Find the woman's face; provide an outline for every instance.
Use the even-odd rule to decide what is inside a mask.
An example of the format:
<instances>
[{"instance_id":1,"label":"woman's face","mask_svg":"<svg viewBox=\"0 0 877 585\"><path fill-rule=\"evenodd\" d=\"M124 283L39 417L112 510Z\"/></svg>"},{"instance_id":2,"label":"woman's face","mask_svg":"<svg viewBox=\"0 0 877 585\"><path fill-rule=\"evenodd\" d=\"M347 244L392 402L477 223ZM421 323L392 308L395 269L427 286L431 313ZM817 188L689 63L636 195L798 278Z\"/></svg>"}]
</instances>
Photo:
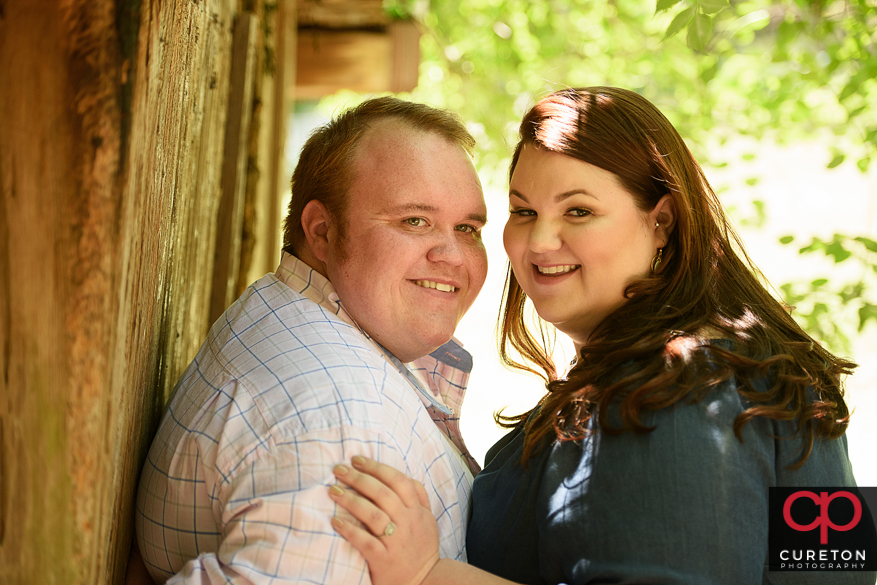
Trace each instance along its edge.
<instances>
[{"instance_id":1,"label":"woman's face","mask_svg":"<svg viewBox=\"0 0 877 585\"><path fill-rule=\"evenodd\" d=\"M664 200L650 213L638 209L633 197L620 183L616 175L590 164L528 144L522 150L512 176L510 187L510 215L504 231L504 244L517 280L533 303L539 315L572 338L577 349L586 344L593 330L607 316L626 301L624 291L629 284L648 275L657 249L666 243L665 231L656 225Z\"/></svg>"}]
</instances>

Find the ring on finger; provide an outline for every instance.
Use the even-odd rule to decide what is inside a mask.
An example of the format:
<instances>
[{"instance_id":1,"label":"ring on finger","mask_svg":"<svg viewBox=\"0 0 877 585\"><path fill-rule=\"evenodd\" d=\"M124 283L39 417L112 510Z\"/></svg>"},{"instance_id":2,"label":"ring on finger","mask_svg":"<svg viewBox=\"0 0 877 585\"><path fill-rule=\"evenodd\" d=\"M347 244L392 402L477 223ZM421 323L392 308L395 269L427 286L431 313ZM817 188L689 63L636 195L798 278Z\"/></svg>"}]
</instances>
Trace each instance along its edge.
<instances>
[{"instance_id":1,"label":"ring on finger","mask_svg":"<svg viewBox=\"0 0 877 585\"><path fill-rule=\"evenodd\" d=\"M394 522L390 521L383 532L379 537L386 537L390 536L394 533L396 528Z\"/></svg>"}]
</instances>

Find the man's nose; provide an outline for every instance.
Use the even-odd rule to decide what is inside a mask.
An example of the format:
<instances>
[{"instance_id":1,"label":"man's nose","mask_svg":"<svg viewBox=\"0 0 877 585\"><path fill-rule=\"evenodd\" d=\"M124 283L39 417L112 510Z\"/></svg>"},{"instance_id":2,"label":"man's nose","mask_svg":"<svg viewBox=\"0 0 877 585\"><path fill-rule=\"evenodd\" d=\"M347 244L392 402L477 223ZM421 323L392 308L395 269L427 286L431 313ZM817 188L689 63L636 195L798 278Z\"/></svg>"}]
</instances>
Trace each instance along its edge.
<instances>
[{"instance_id":1,"label":"man's nose","mask_svg":"<svg viewBox=\"0 0 877 585\"><path fill-rule=\"evenodd\" d=\"M558 249L562 246L562 239L560 231L557 225L550 221L537 219L534 223L528 239L528 244L531 251L535 253L542 253L554 251Z\"/></svg>"},{"instance_id":2,"label":"man's nose","mask_svg":"<svg viewBox=\"0 0 877 585\"><path fill-rule=\"evenodd\" d=\"M442 262L456 266L462 265L464 261L464 254L461 243L458 239L458 234L455 230L452 234L441 234L428 252L427 257L431 262Z\"/></svg>"}]
</instances>

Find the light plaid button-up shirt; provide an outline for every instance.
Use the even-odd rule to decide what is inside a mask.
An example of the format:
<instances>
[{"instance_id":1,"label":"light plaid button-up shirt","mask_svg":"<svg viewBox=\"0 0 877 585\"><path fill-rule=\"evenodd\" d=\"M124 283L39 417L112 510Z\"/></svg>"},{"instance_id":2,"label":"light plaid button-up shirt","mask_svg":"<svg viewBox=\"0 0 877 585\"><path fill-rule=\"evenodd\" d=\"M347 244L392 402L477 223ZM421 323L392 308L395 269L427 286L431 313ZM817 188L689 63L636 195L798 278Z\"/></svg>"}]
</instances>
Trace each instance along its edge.
<instances>
[{"instance_id":1,"label":"light plaid button-up shirt","mask_svg":"<svg viewBox=\"0 0 877 585\"><path fill-rule=\"evenodd\" d=\"M341 512L327 496L334 466L359 453L396 467L425 484L439 528L441 556L465 561L465 534L473 474L478 470L461 439L458 426L460 407L471 367L471 356L454 340L411 365L417 376L363 333L341 307L331 283L296 258L285 254L277 271L252 284L212 327L207 339L178 383L142 471L136 506L136 533L141 554L154 579L176 583L275 583L354 584L371 582L363 558L331 528L330 517Z\"/></svg>"}]
</instances>

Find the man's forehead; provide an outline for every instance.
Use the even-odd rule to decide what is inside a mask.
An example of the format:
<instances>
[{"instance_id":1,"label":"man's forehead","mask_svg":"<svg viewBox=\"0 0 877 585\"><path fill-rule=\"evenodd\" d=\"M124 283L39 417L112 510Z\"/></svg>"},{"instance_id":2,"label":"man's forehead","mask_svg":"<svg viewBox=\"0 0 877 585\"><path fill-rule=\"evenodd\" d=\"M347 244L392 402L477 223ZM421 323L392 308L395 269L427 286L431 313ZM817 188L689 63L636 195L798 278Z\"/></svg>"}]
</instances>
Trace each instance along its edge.
<instances>
[{"instance_id":1,"label":"man's forehead","mask_svg":"<svg viewBox=\"0 0 877 585\"><path fill-rule=\"evenodd\" d=\"M393 118L385 118L371 122L360 138L356 150L358 155L383 148L395 149L410 145L417 144L423 141L426 136L439 136L433 132L424 130L417 130L404 120Z\"/></svg>"}]
</instances>

